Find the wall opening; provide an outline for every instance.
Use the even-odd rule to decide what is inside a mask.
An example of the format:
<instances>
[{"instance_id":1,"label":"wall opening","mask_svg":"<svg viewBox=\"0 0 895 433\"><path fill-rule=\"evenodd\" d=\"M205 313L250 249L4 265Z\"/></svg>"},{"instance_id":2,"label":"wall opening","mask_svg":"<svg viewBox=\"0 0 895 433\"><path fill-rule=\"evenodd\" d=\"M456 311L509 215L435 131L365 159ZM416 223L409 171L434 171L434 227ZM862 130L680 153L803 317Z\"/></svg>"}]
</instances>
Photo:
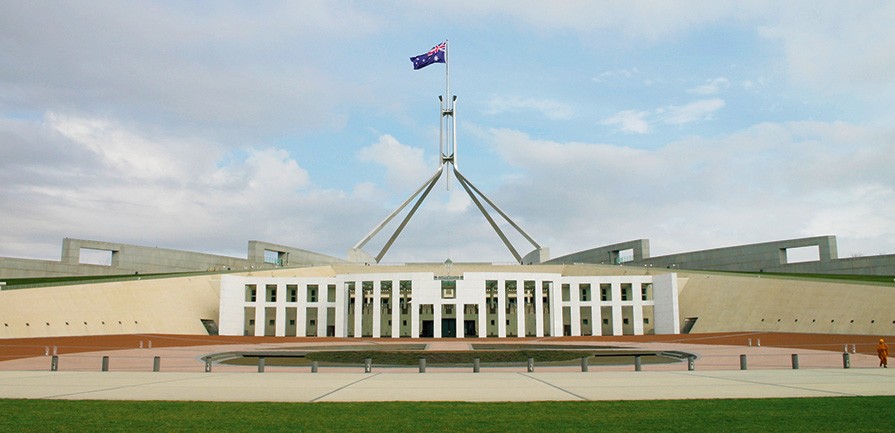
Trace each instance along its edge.
<instances>
[{"instance_id":1,"label":"wall opening","mask_svg":"<svg viewBox=\"0 0 895 433\"><path fill-rule=\"evenodd\" d=\"M112 259L114 251L110 250L102 250L87 248L80 248L79 253L79 264L86 264L108 266L112 266Z\"/></svg>"},{"instance_id":2,"label":"wall opening","mask_svg":"<svg viewBox=\"0 0 895 433\"><path fill-rule=\"evenodd\" d=\"M784 249L785 263L798 263L820 261L819 246L817 245L803 247L789 248Z\"/></svg>"}]
</instances>

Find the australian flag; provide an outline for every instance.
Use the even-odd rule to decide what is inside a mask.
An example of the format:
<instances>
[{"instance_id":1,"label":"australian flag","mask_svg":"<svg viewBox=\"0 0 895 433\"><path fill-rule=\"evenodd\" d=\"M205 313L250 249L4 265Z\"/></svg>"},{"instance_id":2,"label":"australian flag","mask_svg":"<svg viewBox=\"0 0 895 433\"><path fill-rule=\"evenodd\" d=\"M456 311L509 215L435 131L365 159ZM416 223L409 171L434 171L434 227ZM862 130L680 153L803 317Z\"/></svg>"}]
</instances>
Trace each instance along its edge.
<instances>
[{"instance_id":1,"label":"australian flag","mask_svg":"<svg viewBox=\"0 0 895 433\"><path fill-rule=\"evenodd\" d=\"M440 43L442 44L437 45L426 53L410 58L411 62L412 60L414 70L417 70L434 63L446 63L446 42Z\"/></svg>"}]
</instances>

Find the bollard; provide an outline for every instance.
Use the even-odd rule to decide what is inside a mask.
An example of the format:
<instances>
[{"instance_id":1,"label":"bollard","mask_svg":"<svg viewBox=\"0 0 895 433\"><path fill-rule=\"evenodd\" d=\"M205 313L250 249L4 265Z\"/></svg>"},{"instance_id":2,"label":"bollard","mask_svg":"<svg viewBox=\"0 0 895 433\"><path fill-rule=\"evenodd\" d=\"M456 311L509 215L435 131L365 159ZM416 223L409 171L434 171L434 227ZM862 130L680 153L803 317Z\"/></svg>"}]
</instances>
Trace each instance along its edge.
<instances>
[{"instance_id":1,"label":"bollard","mask_svg":"<svg viewBox=\"0 0 895 433\"><path fill-rule=\"evenodd\" d=\"M318 361L314 360L316 361L312 361L311 368L311 373L317 373L318 371Z\"/></svg>"},{"instance_id":2,"label":"bollard","mask_svg":"<svg viewBox=\"0 0 895 433\"><path fill-rule=\"evenodd\" d=\"M848 352L844 352L843 355L843 368L845 369L849 369L850 367L850 356Z\"/></svg>"},{"instance_id":3,"label":"bollard","mask_svg":"<svg viewBox=\"0 0 895 433\"><path fill-rule=\"evenodd\" d=\"M258 373L264 373L265 367L265 356L264 358L263 356L258 358Z\"/></svg>"},{"instance_id":4,"label":"bollard","mask_svg":"<svg viewBox=\"0 0 895 433\"><path fill-rule=\"evenodd\" d=\"M475 373L479 373L480 371L480 359L479 357L475 357L473 360L473 372Z\"/></svg>"},{"instance_id":5,"label":"bollard","mask_svg":"<svg viewBox=\"0 0 895 433\"><path fill-rule=\"evenodd\" d=\"M527 371L529 372L533 372L534 370L534 359L533 357L529 357L527 361Z\"/></svg>"},{"instance_id":6,"label":"bollard","mask_svg":"<svg viewBox=\"0 0 895 433\"><path fill-rule=\"evenodd\" d=\"M52 355L58 355L58 350L57 346L53 346L52 353Z\"/></svg>"},{"instance_id":7,"label":"bollard","mask_svg":"<svg viewBox=\"0 0 895 433\"><path fill-rule=\"evenodd\" d=\"M51 366L50 371L54 371L52 372L58 371L58 356L54 355L53 355L51 359Z\"/></svg>"},{"instance_id":8,"label":"bollard","mask_svg":"<svg viewBox=\"0 0 895 433\"><path fill-rule=\"evenodd\" d=\"M109 357L107 356L103 356L102 359L102 364L101 371L106 372L110 371L109 370Z\"/></svg>"},{"instance_id":9,"label":"bollard","mask_svg":"<svg viewBox=\"0 0 895 433\"><path fill-rule=\"evenodd\" d=\"M740 369L743 370L747 370L747 358L745 354L741 354L740 357Z\"/></svg>"},{"instance_id":10,"label":"bollard","mask_svg":"<svg viewBox=\"0 0 895 433\"><path fill-rule=\"evenodd\" d=\"M747 346L750 347L752 346L752 339L750 338L749 337Z\"/></svg>"},{"instance_id":11,"label":"bollard","mask_svg":"<svg viewBox=\"0 0 895 433\"><path fill-rule=\"evenodd\" d=\"M848 344L844 344L843 352L846 352L847 354L848 350Z\"/></svg>"},{"instance_id":12,"label":"bollard","mask_svg":"<svg viewBox=\"0 0 895 433\"><path fill-rule=\"evenodd\" d=\"M142 349L143 349L143 343L142 339L139 343L139 348Z\"/></svg>"},{"instance_id":13,"label":"bollard","mask_svg":"<svg viewBox=\"0 0 895 433\"><path fill-rule=\"evenodd\" d=\"M148 340L148 348L151 349L152 347L152 341L150 340Z\"/></svg>"},{"instance_id":14,"label":"bollard","mask_svg":"<svg viewBox=\"0 0 895 433\"><path fill-rule=\"evenodd\" d=\"M688 358L688 371L694 371L695 369L695 361L696 357L693 355L689 355Z\"/></svg>"},{"instance_id":15,"label":"bollard","mask_svg":"<svg viewBox=\"0 0 895 433\"><path fill-rule=\"evenodd\" d=\"M44 356L49 356L50 352L50 350L48 346L47 347L46 345L45 350Z\"/></svg>"},{"instance_id":16,"label":"bollard","mask_svg":"<svg viewBox=\"0 0 895 433\"><path fill-rule=\"evenodd\" d=\"M641 361L642 356L640 355L635 355L634 358L634 363L635 371L641 371L642 367L642 359Z\"/></svg>"},{"instance_id":17,"label":"bollard","mask_svg":"<svg viewBox=\"0 0 895 433\"><path fill-rule=\"evenodd\" d=\"M206 359L205 362L205 372L208 373L212 372L212 366L211 361L210 359Z\"/></svg>"},{"instance_id":18,"label":"bollard","mask_svg":"<svg viewBox=\"0 0 895 433\"><path fill-rule=\"evenodd\" d=\"M425 373L426 371L426 358L422 357L420 357L419 360L419 373Z\"/></svg>"},{"instance_id":19,"label":"bollard","mask_svg":"<svg viewBox=\"0 0 895 433\"><path fill-rule=\"evenodd\" d=\"M153 362L153 372L159 372L160 370L160 358L159 356L155 356Z\"/></svg>"},{"instance_id":20,"label":"bollard","mask_svg":"<svg viewBox=\"0 0 895 433\"><path fill-rule=\"evenodd\" d=\"M799 369L799 361L798 354L793 354L791 355L792 363L792 369Z\"/></svg>"},{"instance_id":21,"label":"bollard","mask_svg":"<svg viewBox=\"0 0 895 433\"><path fill-rule=\"evenodd\" d=\"M372 358L365 358L364 363L364 372L367 373L371 373L372 371Z\"/></svg>"},{"instance_id":22,"label":"bollard","mask_svg":"<svg viewBox=\"0 0 895 433\"><path fill-rule=\"evenodd\" d=\"M853 354L856 353L856 344L852 344L852 351L851 351Z\"/></svg>"},{"instance_id":23,"label":"bollard","mask_svg":"<svg viewBox=\"0 0 895 433\"><path fill-rule=\"evenodd\" d=\"M757 343L756 345L757 347L761 347L761 340L759 339L757 339Z\"/></svg>"},{"instance_id":24,"label":"bollard","mask_svg":"<svg viewBox=\"0 0 895 433\"><path fill-rule=\"evenodd\" d=\"M581 360L581 371L584 372L588 372L589 365L588 362L588 357L582 357Z\"/></svg>"}]
</instances>

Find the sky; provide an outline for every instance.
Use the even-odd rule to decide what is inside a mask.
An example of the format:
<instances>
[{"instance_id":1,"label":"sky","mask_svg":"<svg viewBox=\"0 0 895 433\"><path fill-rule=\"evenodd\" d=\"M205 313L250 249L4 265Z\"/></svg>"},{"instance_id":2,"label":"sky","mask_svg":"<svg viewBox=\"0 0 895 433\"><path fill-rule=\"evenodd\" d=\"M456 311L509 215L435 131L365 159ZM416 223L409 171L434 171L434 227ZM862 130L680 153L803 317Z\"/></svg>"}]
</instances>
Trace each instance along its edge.
<instances>
[{"instance_id":1,"label":"sky","mask_svg":"<svg viewBox=\"0 0 895 433\"><path fill-rule=\"evenodd\" d=\"M456 104L458 169L555 257L598 246L647 238L653 256L726 246L821 235L837 235L839 257L895 254L895 2L887 1L477 1L302 1L298 2L50 1L0 1L0 256L58 260L63 237L117 242L245 257L247 240L262 240L341 257L438 169L439 96L445 93L445 64L435 64L414 72L409 58L449 39L450 85ZM513 262L512 256L453 178L452 186L439 182L382 262L453 261ZM375 256L396 226L395 221L364 248ZM532 249L519 235L510 238L522 254Z\"/></svg>"}]
</instances>

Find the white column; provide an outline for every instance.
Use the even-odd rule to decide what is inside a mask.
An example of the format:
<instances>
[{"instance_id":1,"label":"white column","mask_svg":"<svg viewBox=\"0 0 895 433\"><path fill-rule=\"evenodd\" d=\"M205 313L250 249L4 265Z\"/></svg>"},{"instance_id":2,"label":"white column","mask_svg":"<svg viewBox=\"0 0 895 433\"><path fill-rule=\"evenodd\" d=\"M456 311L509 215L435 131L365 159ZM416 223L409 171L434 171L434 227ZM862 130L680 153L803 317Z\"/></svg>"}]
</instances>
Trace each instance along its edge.
<instances>
[{"instance_id":1,"label":"white column","mask_svg":"<svg viewBox=\"0 0 895 433\"><path fill-rule=\"evenodd\" d=\"M641 301L635 300L633 304L633 329L634 335L643 335L644 331L643 320L643 305Z\"/></svg>"},{"instance_id":2,"label":"white column","mask_svg":"<svg viewBox=\"0 0 895 433\"><path fill-rule=\"evenodd\" d=\"M400 338L400 328L401 330L400 315L401 309L400 304L399 291L400 281L392 281L390 297L392 310L391 321L392 324L391 329L391 338Z\"/></svg>"},{"instance_id":3,"label":"white column","mask_svg":"<svg viewBox=\"0 0 895 433\"><path fill-rule=\"evenodd\" d=\"M381 281L374 282L373 289L373 307L372 311L373 315L372 330L372 334L373 338L381 338Z\"/></svg>"},{"instance_id":4,"label":"white column","mask_svg":"<svg viewBox=\"0 0 895 433\"><path fill-rule=\"evenodd\" d=\"M596 292L591 292L597 295L592 297L593 300L592 315L591 314L593 326L592 324L593 335L598 336L602 336L602 316L601 309L602 303L600 300L601 298L599 288L599 283L596 283Z\"/></svg>"},{"instance_id":5,"label":"white column","mask_svg":"<svg viewBox=\"0 0 895 433\"><path fill-rule=\"evenodd\" d=\"M516 333L518 338L525 338L525 308L524 285L524 280L516 280Z\"/></svg>"},{"instance_id":6,"label":"white column","mask_svg":"<svg viewBox=\"0 0 895 433\"><path fill-rule=\"evenodd\" d=\"M465 330L464 326L465 318L465 303L460 302L455 305L455 322L456 336L461 338L465 336Z\"/></svg>"},{"instance_id":7,"label":"white column","mask_svg":"<svg viewBox=\"0 0 895 433\"><path fill-rule=\"evenodd\" d=\"M478 330L478 338L487 338L487 318L488 314L487 313L486 304L484 300L486 295L482 291L482 300L479 301L478 308L478 313L476 318Z\"/></svg>"},{"instance_id":8,"label":"white column","mask_svg":"<svg viewBox=\"0 0 895 433\"><path fill-rule=\"evenodd\" d=\"M433 334L434 338L442 338L442 305L438 302L433 303L433 320L434 330Z\"/></svg>"},{"instance_id":9,"label":"white column","mask_svg":"<svg viewBox=\"0 0 895 433\"><path fill-rule=\"evenodd\" d=\"M412 298L410 306L411 308L411 338L419 338L420 334L420 312L421 304L418 303L417 300Z\"/></svg>"},{"instance_id":10,"label":"white column","mask_svg":"<svg viewBox=\"0 0 895 433\"><path fill-rule=\"evenodd\" d=\"M336 285L335 313L336 317L335 324L335 336L343 338L347 337L347 314L348 294L345 287L341 282L337 282Z\"/></svg>"},{"instance_id":11,"label":"white column","mask_svg":"<svg viewBox=\"0 0 895 433\"><path fill-rule=\"evenodd\" d=\"M328 334L326 332L327 326L327 322L328 302L319 302L317 310L317 337L324 337Z\"/></svg>"},{"instance_id":12,"label":"white column","mask_svg":"<svg viewBox=\"0 0 895 433\"><path fill-rule=\"evenodd\" d=\"M676 273L658 275L653 277L654 320L654 328L656 334L679 334L680 330L677 285L677 277Z\"/></svg>"},{"instance_id":13,"label":"white column","mask_svg":"<svg viewBox=\"0 0 895 433\"><path fill-rule=\"evenodd\" d=\"M579 282L570 283L570 312L571 336L581 336L581 324L580 309L581 305L580 298L580 291Z\"/></svg>"},{"instance_id":14,"label":"white column","mask_svg":"<svg viewBox=\"0 0 895 433\"><path fill-rule=\"evenodd\" d=\"M266 327L265 318L266 302L257 302L255 310L255 336L264 336L264 332ZM265 298L262 298L265 294L259 290L260 297L255 298L260 300ZM265 286L259 283L258 287L263 287Z\"/></svg>"},{"instance_id":15,"label":"white column","mask_svg":"<svg viewBox=\"0 0 895 433\"><path fill-rule=\"evenodd\" d=\"M500 338L506 338L507 334L506 329L506 297L505 280L498 280L498 289L497 294L498 298L497 302L498 336Z\"/></svg>"},{"instance_id":16,"label":"white column","mask_svg":"<svg viewBox=\"0 0 895 433\"><path fill-rule=\"evenodd\" d=\"M308 306L307 289L306 284L302 284L297 286L298 294L298 299L296 317L296 336L303 337L307 335L306 329L307 319L307 310Z\"/></svg>"},{"instance_id":17,"label":"white column","mask_svg":"<svg viewBox=\"0 0 895 433\"><path fill-rule=\"evenodd\" d=\"M611 286L611 290L612 294L611 299L613 322L612 320L612 335L623 335L623 323L621 303L621 290L619 282L613 282Z\"/></svg>"},{"instance_id":18,"label":"white column","mask_svg":"<svg viewBox=\"0 0 895 433\"><path fill-rule=\"evenodd\" d=\"M362 281L355 281L354 289L355 295L354 334L354 338L361 338L363 333L362 331L363 319L363 306L364 300L362 286Z\"/></svg>"},{"instance_id":19,"label":"white column","mask_svg":"<svg viewBox=\"0 0 895 433\"><path fill-rule=\"evenodd\" d=\"M286 307L282 302L279 296L276 308L276 316L275 331L275 335L280 337L285 336L286 332L286 326L287 322L286 313Z\"/></svg>"},{"instance_id":20,"label":"white column","mask_svg":"<svg viewBox=\"0 0 895 433\"><path fill-rule=\"evenodd\" d=\"M562 310L561 295L563 280L559 279L555 283L551 285L549 293L551 308L551 316L552 336L562 336L563 334Z\"/></svg>"},{"instance_id":21,"label":"white column","mask_svg":"<svg viewBox=\"0 0 895 433\"><path fill-rule=\"evenodd\" d=\"M535 318L536 334L537 337L543 337L544 320L543 307L543 281L536 281L534 293Z\"/></svg>"}]
</instances>

